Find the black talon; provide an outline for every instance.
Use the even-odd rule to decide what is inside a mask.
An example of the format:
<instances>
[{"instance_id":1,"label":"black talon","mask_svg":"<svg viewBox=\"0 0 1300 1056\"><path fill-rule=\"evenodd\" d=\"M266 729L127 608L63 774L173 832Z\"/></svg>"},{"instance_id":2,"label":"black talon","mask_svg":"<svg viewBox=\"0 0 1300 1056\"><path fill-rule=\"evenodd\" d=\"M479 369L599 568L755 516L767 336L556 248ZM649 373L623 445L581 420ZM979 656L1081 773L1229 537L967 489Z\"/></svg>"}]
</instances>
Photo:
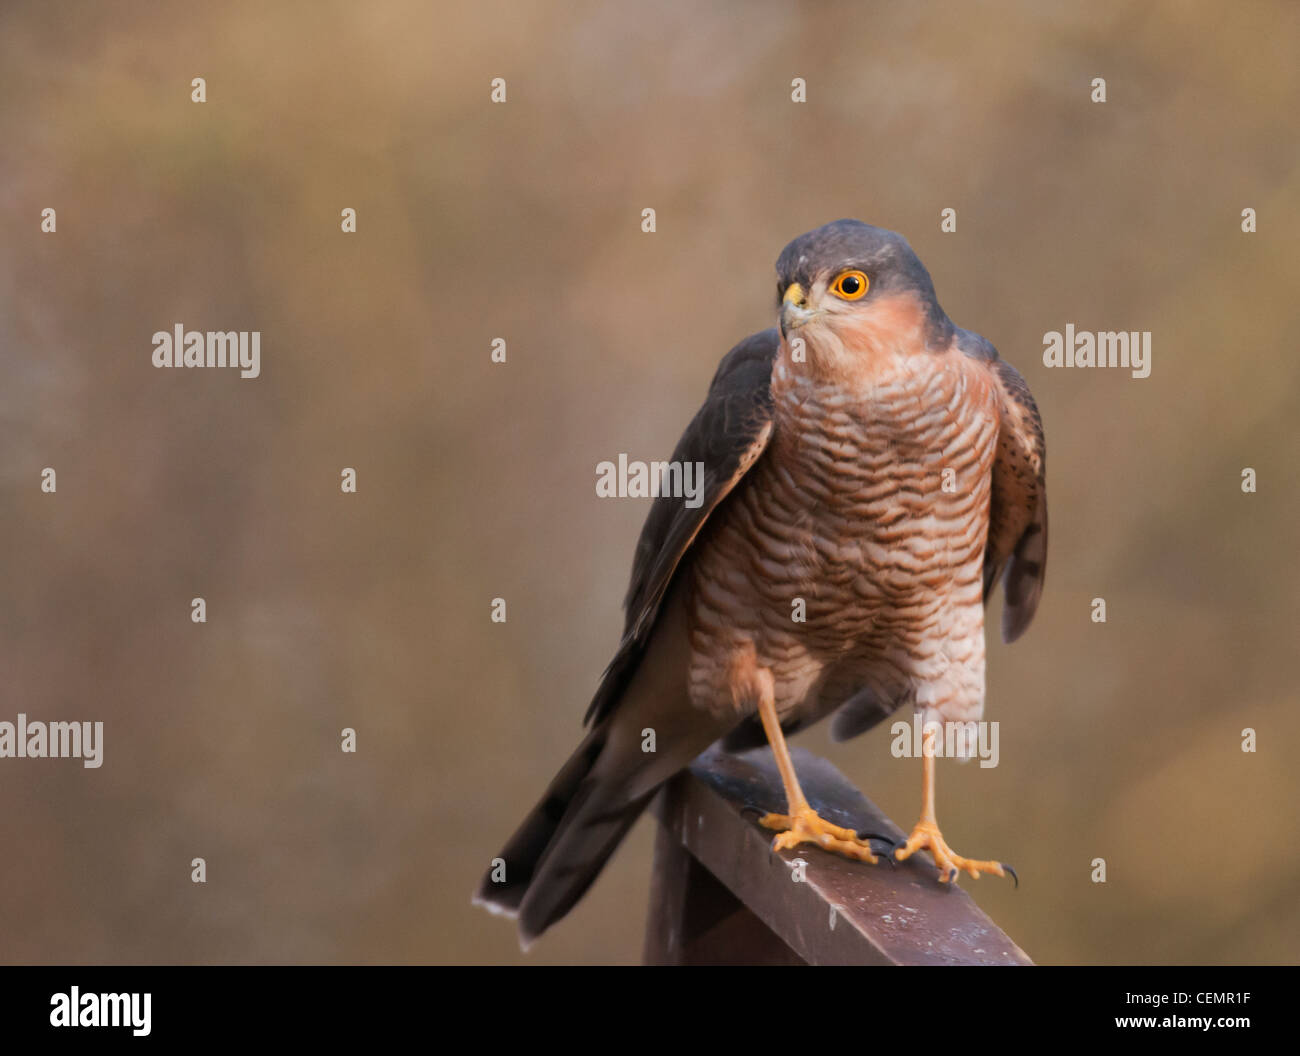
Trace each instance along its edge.
<instances>
[{"instance_id":1,"label":"black talon","mask_svg":"<svg viewBox=\"0 0 1300 1056\"><path fill-rule=\"evenodd\" d=\"M740 813L742 817L748 813L753 813L755 817L760 819L771 812L763 809L751 804L745 804L740 809Z\"/></svg>"},{"instance_id":2,"label":"black talon","mask_svg":"<svg viewBox=\"0 0 1300 1056\"><path fill-rule=\"evenodd\" d=\"M1005 872L1009 873L1013 879L1015 888L1018 889L1018 876L1015 869L1005 863L1000 863Z\"/></svg>"},{"instance_id":3,"label":"black talon","mask_svg":"<svg viewBox=\"0 0 1300 1056\"><path fill-rule=\"evenodd\" d=\"M855 837L866 842L873 839L895 846L894 841L889 837L881 834L873 833L865 833L855 830Z\"/></svg>"},{"instance_id":4,"label":"black talon","mask_svg":"<svg viewBox=\"0 0 1300 1056\"><path fill-rule=\"evenodd\" d=\"M949 873L947 878L949 883L954 884L957 880L959 875L959 871L954 865Z\"/></svg>"},{"instance_id":5,"label":"black talon","mask_svg":"<svg viewBox=\"0 0 1300 1056\"><path fill-rule=\"evenodd\" d=\"M854 833L861 839L869 840L874 839L879 841L885 844L887 849L881 852L888 860L891 866L896 867L898 863L895 857L895 852L899 846L901 846L903 841L896 841L892 838L885 835L872 833L868 834Z\"/></svg>"}]
</instances>

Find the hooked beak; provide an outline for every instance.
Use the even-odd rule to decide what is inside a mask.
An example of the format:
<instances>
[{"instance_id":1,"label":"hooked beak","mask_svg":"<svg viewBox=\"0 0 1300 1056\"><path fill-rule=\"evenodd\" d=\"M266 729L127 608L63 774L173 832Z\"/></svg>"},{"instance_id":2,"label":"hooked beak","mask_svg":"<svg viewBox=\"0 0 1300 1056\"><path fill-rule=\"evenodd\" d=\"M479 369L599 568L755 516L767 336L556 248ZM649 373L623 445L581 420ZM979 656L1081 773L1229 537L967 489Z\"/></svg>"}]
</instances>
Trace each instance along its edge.
<instances>
[{"instance_id":1,"label":"hooked beak","mask_svg":"<svg viewBox=\"0 0 1300 1056\"><path fill-rule=\"evenodd\" d=\"M785 291L779 315L779 326L783 338L788 337L789 333L810 321L817 313L807 308L807 294L799 283L792 283Z\"/></svg>"}]
</instances>

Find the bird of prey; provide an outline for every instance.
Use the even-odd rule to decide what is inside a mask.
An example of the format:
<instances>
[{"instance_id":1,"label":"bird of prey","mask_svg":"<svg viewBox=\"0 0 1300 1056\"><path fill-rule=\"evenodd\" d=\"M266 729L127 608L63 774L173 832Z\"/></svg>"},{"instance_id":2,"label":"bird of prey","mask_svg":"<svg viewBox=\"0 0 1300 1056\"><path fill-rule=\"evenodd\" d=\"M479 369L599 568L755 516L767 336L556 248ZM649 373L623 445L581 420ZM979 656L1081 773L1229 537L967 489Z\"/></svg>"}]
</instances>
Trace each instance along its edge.
<instances>
[{"instance_id":1,"label":"bird of prey","mask_svg":"<svg viewBox=\"0 0 1300 1056\"><path fill-rule=\"evenodd\" d=\"M806 843L875 864L870 840L818 817L803 795L786 746L785 735L833 714L831 735L839 741L863 732L899 708L911 705L923 716L923 811L909 838L892 849L898 861L929 849L944 882L964 873L1008 875L1001 862L964 858L947 846L934 816L934 739L945 724L980 720L985 696L984 606L1000 579L1004 583L1003 639L1016 640L1031 621L1042 593L1046 554L1045 444L1039 413L1023 378L982 336L955 326L937 302L930 276L903 236L858 221L842 219L795 238L777 259L779 326L745 338L721 360L703 405L678 443L672 460L704 464L705 500L694 509L667 494L655 498L636 547L622 639L587 711L588 733L485 875L474 901L516 917L525 946L568 912L587 889L658 788L718 739L730 748L770 743L784 783L786 807L760 819L775 831L774 851ZM655 730L656 752L642 750L645 729ZM801 598L805 618L792 618Z\"/></svg>"}]
</instances>

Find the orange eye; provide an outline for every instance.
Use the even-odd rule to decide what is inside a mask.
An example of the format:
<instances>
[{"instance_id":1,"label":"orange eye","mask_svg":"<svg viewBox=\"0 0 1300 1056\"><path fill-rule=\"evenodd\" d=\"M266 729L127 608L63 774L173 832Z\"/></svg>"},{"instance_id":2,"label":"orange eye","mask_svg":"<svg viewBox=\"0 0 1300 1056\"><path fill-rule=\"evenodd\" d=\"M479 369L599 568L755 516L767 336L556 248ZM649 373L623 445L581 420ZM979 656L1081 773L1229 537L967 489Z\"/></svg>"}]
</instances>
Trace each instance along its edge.
<instances>
[{"instance_id":1,"label":"orange eye","mask_svg":"<svg viewBox=\"0 0 1300 1056\"><path fill-rule=\"evenodd\" d=\"M866 274L859 270L850 270L840 274L834 281L831 288L837 295L846 300L852 301L860 298L867 292L869 285L869 280Z\"/></svg>"}]
</instances>

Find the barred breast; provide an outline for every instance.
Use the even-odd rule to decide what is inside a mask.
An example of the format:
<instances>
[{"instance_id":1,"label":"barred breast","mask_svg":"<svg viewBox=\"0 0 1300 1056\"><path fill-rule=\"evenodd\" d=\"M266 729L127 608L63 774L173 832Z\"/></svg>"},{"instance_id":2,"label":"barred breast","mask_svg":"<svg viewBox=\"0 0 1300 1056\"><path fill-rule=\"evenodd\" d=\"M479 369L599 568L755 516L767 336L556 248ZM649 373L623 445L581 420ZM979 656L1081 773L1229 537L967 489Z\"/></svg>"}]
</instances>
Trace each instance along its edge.
<instances>
[{"instance_id":1,"label":"barred breast","mask_svg":"<svg viewBox=\"0 0 1300 1056\"><path fill-rule=\"evenodd\" d=\"M953 349L893 356L854 383L816 379L779 357L773 373L775 424L771 445L701 538L691 570L691 697L695 705L715 712L733 706L726 676L739 657L750 656L773 672L781 720L815 721L864 687L895 705L914 700L933 718L967 721L982 715L984 688L982 572L998 417L993 387L984 366Z\"/></svg>"}]
</instances>

